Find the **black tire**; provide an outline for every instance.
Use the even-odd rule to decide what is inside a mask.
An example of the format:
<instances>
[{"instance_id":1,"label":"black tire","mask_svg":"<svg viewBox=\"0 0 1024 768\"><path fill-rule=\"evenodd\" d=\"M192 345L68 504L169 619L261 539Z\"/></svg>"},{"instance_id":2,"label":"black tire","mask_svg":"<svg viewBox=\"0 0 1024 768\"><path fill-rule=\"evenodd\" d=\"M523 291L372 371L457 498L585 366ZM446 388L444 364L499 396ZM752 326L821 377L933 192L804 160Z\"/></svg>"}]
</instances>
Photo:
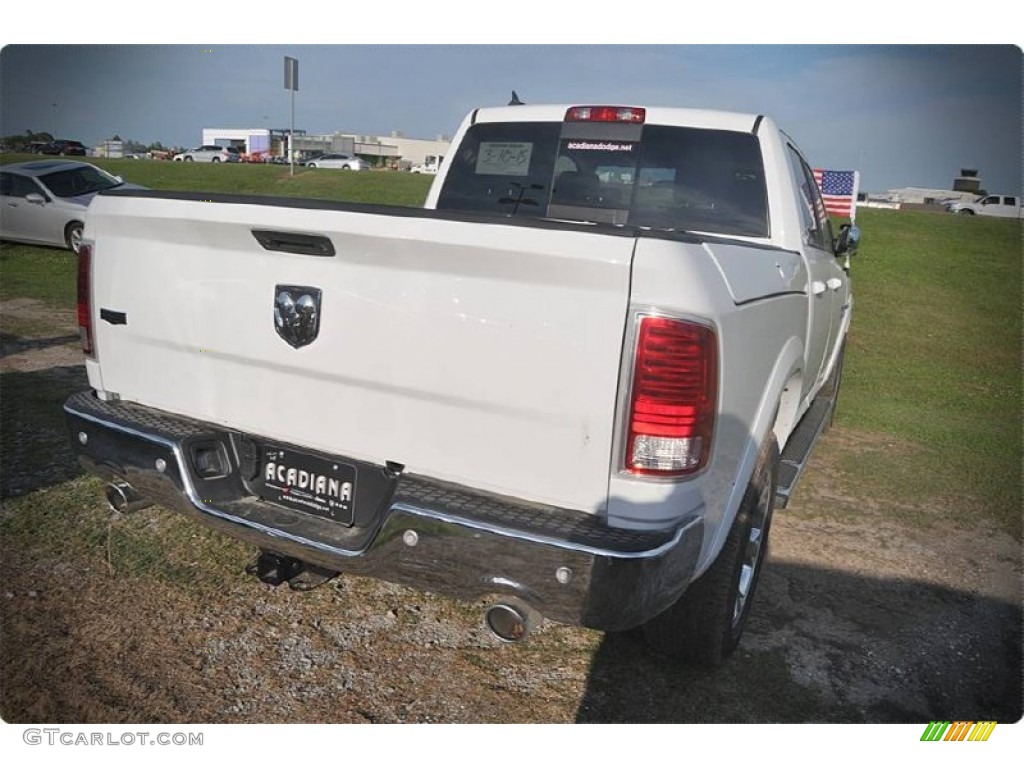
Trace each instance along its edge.
<instances>
[{"instance_id":1,"label":"black tire","mask_svg":"<svg viewBox=\"0 0 1024 768\"><path fill-rule=\"evenodd\" d=\"M193 162L193 158L191 156L187 156L184 158L184 162Z\"/></svg>"},{"instance_id":2,"label":"black tire","mask_svg":"<svg viewBox=\"0 0 1024 768\"><path fill-rule=\"evenodd\" d=\"M308 163L306 167L314 169L318 167L317 166L315 163Z\"/></svg>"},{"instance_id":3,"label":"black tire","mask_svg":"<svg viewBox=\"0 0 1024 768\"><path fill-rule=\"evenodd\" d=\"M961 209L958 213L961 215L968 215L972 216L975 215L974 211L969 209Z\"/></svg>"},{"instance_id":4,"label":"black tire","mask_svg":"<svg viewBox=\"0 0 1024 768\"><path fill-rule=\"evenodd\" d=\"M643 626L645 640L656 651L679 661L711 667L720 665L735 651L744 630L764 561L773 511L777 481L778 447L772 436L761 452L756 470L749 484L725 543L717 558L707 571L685 591L675 603Z\"/></svg>"},{"instance_id":5,"label":"black tire","mask_svg":"<svg viewBox=\"0 0 1024 768\"><path fill-rule=\"evenodd\" d=\"M221 158L215 157L211 159L212 164L213 163L219 163Z\"/></svg>"},{"instance_id":6,"label":"black tire","mask_svg":"<svg viewBox=\"0 0 1024 768\"><path fill-rule=\"evenodd\" d=\"M64 232L66 246L77 255L80 249L83 229L83 223L78 221L72 221L66 225Z\"/></svg>"}]
</instances>

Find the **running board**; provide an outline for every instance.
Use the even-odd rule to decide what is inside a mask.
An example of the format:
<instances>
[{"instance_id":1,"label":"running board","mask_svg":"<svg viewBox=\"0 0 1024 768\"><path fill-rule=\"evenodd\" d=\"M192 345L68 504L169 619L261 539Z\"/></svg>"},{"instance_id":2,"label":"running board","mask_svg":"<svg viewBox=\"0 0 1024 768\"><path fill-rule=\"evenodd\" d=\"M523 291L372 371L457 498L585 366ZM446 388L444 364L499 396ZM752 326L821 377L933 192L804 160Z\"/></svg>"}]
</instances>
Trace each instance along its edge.
<instances>
[{"instance_id":1,"label":"running board","mask_svg":"<svg viewBox=\"0 0 1024 768\"><path fill-rule=\"evenodd\" d=\"M790 436L780 458L775 503L775 509L785 508L806 466L812 451L818 439L831 423L835 401L831 398L820 397L815 399Z\"/></svg>"}]
</instances>

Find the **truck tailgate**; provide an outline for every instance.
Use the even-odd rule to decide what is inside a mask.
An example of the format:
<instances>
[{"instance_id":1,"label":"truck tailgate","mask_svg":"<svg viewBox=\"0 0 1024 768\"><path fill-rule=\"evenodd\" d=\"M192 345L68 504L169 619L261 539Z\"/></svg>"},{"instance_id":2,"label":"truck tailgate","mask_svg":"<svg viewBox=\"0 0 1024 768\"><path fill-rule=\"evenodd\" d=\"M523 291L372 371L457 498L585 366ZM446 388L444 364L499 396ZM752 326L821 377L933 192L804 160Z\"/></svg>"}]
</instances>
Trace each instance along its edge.
<instances>
[{"instance_id":1,"label":"truck tailgate","mask_svg":"<svg viewBox=\"0 0 1024 768\"><path fill-rule=\"evenodd\" d=\"M92 311L99 370L91 369L93 386L129 400L299 446L378 463L397 461L411 472L539 502L596 512L605 506L633 246L632 237L570 229L458 220L431 213L251 200L220 202L153 196L100 195L87 215L86 240L94 242ZM275 300L291 287L293 296L320 294L318 334L306 345L295 347L275 329ZM333 256L267 250L252 230L323 237L334 247Z\"/></svg>"}]
</instances>

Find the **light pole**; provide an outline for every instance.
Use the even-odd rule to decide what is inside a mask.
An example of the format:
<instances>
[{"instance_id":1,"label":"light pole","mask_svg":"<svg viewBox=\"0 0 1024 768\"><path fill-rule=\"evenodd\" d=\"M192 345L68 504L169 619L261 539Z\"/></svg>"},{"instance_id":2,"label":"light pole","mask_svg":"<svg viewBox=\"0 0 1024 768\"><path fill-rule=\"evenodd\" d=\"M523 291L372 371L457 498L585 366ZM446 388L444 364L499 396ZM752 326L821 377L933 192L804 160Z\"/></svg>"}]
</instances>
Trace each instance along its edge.
<instances>
[{"instance_id":1,"label":"light pole","mask_svg":"<svg viewBox=\"0 0 1024 768\"><path fill-rule=\"evenodd\" d=\"M298 89L298 63L297 59L285 56L284 59L284 74L285 88L290 91L291 97L291 119L288 144L289 154L290 175L294 175L294 111L295 93Z\"/></svg>"},{"instance_id":2,"label":"light pole","mask_svg":"<svg viewBox=\"0 0 1024 768\"><path fill-rule=\"evenodd\" d=\"M55 142L57 139L57 103L51 103L52 110L52 114L53 128L52 138Z\"/></svg>"}]
</instances>

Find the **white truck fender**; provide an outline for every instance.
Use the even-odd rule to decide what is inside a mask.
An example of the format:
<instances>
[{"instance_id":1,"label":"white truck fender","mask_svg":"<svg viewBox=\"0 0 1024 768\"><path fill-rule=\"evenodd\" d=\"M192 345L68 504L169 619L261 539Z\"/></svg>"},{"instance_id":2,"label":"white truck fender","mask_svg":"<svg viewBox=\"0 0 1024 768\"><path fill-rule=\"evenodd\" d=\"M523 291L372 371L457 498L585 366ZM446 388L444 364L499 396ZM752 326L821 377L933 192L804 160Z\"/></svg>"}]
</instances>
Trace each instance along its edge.
<instances>
[{"instance_id":1,"label":"white truck fender","mask_svg":"<svg viewBox=\"0 0 1024 768\"><path fill-rule=\"evenodd\" d=\"M785 343L779 353L766 385L742 453L742 457L721 520L714 530L714 535L706 540L697 569L697 575L702 574L714 561L720 553L749 483L757 467L757 461L767 440L774 435L781 451L792 428L800 418L800 385L804 355L803 340L793 335Z\"/></svg>"}]
</instances>

